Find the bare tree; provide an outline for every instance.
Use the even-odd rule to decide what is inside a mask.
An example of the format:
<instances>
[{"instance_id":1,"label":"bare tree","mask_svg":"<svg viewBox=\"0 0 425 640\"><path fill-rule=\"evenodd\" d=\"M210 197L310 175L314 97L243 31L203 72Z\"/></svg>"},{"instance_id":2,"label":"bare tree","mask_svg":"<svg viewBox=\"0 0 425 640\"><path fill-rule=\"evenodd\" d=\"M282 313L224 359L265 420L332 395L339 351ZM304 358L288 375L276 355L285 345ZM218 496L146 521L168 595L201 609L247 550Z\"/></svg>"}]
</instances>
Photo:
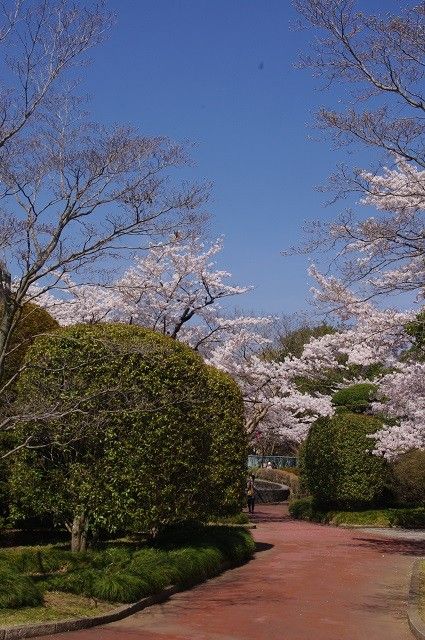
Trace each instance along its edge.
<instances>
[{"instance_id":1,"label":"bare tree","mask_svg":"<svg viewBox=\"0 0 425 640\"><path fill-rule=\"evenodd\" d=\"M339 143L349 143L357 140L364 144L392 153L425 168L425 151L424 144L425 124L423 120L425 109L424 79L425 33L425 7L423 3L411 3L401 15L374 16L366 14L357 8L359 4L356 0L295 0L295 6L309 24L323 34L316 39L312 54L301 58L302 65L313 68L321 78L327 79L327 87L336 90L339 83L343 85L341 104L345 102L346 109L339 112L334 109L321 108L317 115L318 125L330 130Z\"/></svg>"},{"instance_id":2,"label":"bare tree","mask_svg":"<svg viewBox=\"0 0 425 640\"><path fill-rule=\"evenodd\" d=\"M11 139L35 120L37 116L49 111L48 101L59 82L71 67L82 63L86 52L102 40L111 23L111 15L105 10L102 2L93 4L91 8L83 4L66 0L5 0L0 3L0 51L2 71L2 78L0 84L0 148L7 144Z\"/></svg>"},{"instance_id":3,"label":"bare tree","mask_svg":"<svg viewBox=\"0 0 425 640\"><path fill-rule=\"evenodd\" d=\"M78 108L79 99L67 93L61 80L65 71L84 58L83 53L100 41L112 18L100 4L91 9L65 0L16 1L0 3L0 45L12 52L3 55L4 85L0 85L0 256L3 276L0 285L3 302L3 311L0 323L0 376L3 370L10 340L25 300L31 299L31 288L36 284L38 292L47 290L68 273L86 273L96 265L109 266L123 253L146 246L149 240L189 225L199 218L197 210L206 197L205 186L178 184L169 175L172 169L186 165L189 159L184 148L162 137L148 138L129 126L118 126L109 129L90 123ZM9 286L8 273L13 274L13 285Z\"/></svg>"},{"instance_id":4,"label":"bare tree","mask_svg":"<svg viewBox=\"0 0 425 640\"><path fill-rule=\"evenodd\" d=\"M6 298L0 329L0 366L4 359L9 339L21 307L31 291L31 285L39 284L44 292L70 272L82 272L92 268L100 259L112 261L124 252L145 247L149 239L168 233L177 226L191 225L197 219L197 210L205 196L204 186L185 185L180 189L171 183L168 174L170 169L183 165L187 161L184 149L162 138L146 138L128 127L118 127L111 130L78 121L76 126L69 120L54 120L39 128L36 137L15 138L0 155L0 183L3 221L0 225L0 245L5 261L17 276L15 286Z\"/></svg>"}]
</instances>

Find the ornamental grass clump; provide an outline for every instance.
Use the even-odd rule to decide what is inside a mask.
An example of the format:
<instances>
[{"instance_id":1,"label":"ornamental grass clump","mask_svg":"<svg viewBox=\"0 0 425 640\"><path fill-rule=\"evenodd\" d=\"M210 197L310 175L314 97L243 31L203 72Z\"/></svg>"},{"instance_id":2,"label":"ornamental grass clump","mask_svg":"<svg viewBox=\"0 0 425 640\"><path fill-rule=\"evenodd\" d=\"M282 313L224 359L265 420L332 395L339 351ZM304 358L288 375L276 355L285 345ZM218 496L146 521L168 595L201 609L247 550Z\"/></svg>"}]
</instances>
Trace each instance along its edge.
<instances>
[{"instance_id":1,"label":"ornamental grass clump","mask_svg":"<svg viewBox=\"0 0 425 640\"><path fill-rule=\"evenodd\" d=\"M169 554L161 550L148 548L139 551L134 554L127 570L144 579L149 586L152 592L159 592L169 585L176 584L179 578L177 569L170 561Z\"/></svg>"},{"instance_id":2,"label":"ornamental grass clump","mask_svg":"<svg viewBox=\"0 0 425 640\"><path fill-rule=\"evenodd\" d=\"M19 573L11 566L0 564L0 609L17 608L41 605L43 599L42 591L29 577Z\"/></svg>"}]
</instances>

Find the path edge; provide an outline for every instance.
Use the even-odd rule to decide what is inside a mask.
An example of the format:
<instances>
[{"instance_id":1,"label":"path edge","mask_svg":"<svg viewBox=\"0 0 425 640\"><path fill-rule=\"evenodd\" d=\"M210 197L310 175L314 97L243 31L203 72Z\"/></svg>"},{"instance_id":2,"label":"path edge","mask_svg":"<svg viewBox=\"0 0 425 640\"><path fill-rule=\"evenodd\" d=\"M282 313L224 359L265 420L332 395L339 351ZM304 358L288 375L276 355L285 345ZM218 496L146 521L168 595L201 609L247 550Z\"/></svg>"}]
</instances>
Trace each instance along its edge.
<instances>
[{"instance_id":1,"label":"path edge","mask_svg":"<svg viewBox=\"0 0 425 640\"><path fill-rule=\"evenodd\" d=\"M118 621L154 605L164 602L177 593L189 590L194 587L216 577L226 571L242 565L229 562L225 562L220 567L216 574L212 575L208 578L189 587L181 587L174 585L165 588L162 592L144 598L136 602L114 609L109 612L95 616L80 618L74 618L43 623L28 624L19 626L4 627L0 628L0 640L15 640L46 635L52 635L72 631L76 631L114 622Z\"/></svg>"},{"instance_id":2,"label":"path edge","mask_svg":"<svg viewBox=\"0 0 425 640\"><path fill-rule=\"evenodd\" d=\"M419 600L421 589L422 576L421 575L421 563L425 558L419 558L415 560L412 568L410 582L408 598L408 609L407 611L409 626L414 636L419 640L425 640L425 623L420 614L419 613Z\"/></svg>"}]
</instances>

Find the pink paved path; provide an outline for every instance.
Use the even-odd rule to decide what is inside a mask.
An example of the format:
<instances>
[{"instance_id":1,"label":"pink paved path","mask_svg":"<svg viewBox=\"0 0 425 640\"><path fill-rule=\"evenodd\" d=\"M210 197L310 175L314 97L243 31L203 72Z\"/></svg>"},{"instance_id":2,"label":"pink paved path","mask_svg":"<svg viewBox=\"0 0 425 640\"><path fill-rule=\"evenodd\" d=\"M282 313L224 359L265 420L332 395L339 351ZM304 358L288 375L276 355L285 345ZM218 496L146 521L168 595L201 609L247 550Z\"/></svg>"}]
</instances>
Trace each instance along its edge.
<instances>
[{"instance_id":1,"label":"pink paved path","mask_svg":"<svg viewBox=\"0 0 425 640\"><path fill-rule=\"evenodd\" d=\"M415 555L425 555L425 542L384 537L380 534L291 521L283 516L283 507L261 507L256 517L258 528L253 532L260 548L253 561L191 590L177 595L167 602L153 607L119 622L85 631L62 634L55 638L68 640L412 640L405 616L405 601L410 569Z\"/></svg>"}]
</instances>

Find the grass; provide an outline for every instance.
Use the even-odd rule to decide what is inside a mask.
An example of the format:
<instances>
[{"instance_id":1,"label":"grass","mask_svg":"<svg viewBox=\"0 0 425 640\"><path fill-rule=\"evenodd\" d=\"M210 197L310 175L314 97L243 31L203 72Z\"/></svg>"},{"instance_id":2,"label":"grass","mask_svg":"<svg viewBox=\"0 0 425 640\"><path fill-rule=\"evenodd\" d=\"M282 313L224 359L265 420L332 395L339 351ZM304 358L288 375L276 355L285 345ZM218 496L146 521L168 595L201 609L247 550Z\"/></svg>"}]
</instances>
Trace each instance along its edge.
<instances>
[{"instance_id":1,"label":"grass","mask_svg":"<svg viewBox=\"0 0 425 640\"><path fill-rule=\"evenodd\" d=\"M4 609L0 611L0 626L7 626L20 625L32 623L54 621L60 619L66 619L80 617L88 617L109 611L118 605L97 601L81 596L57 592L46 592L44 595L44 604L33 607L25 607L18 609Z\"/></svg>"},{"instance_id":2,"label":"grass","mask_svg":"<svg viewBox=\"0 0 425 640\"><path fill-rule=\"evenodd\" d=\"M330 514L328 521L330 524L339 525L351 525L366 526L379 527L383 528L392 526L392 510L388 509L381 509L379 510L368 510L356 512L343 511Z\"/></svg>"},{"instance_id":3,"label":"grass","mask_svg":"<svg viewBox=\"0 0 425 640\"><path fill-rule=\"evenodd\" d=\"M247 561L254 553L254 541L248 531L241 527L219 525L200 527L194 526L166 531L153 546L116 541L85 553L73 554L62 545L50 545L0 550L0 626L88 615L101 612L104 607L136 601L146 596L158 593L171 584L186 588L218 574L226 563L237 565Z\"/></svg>"}]
</instances>

